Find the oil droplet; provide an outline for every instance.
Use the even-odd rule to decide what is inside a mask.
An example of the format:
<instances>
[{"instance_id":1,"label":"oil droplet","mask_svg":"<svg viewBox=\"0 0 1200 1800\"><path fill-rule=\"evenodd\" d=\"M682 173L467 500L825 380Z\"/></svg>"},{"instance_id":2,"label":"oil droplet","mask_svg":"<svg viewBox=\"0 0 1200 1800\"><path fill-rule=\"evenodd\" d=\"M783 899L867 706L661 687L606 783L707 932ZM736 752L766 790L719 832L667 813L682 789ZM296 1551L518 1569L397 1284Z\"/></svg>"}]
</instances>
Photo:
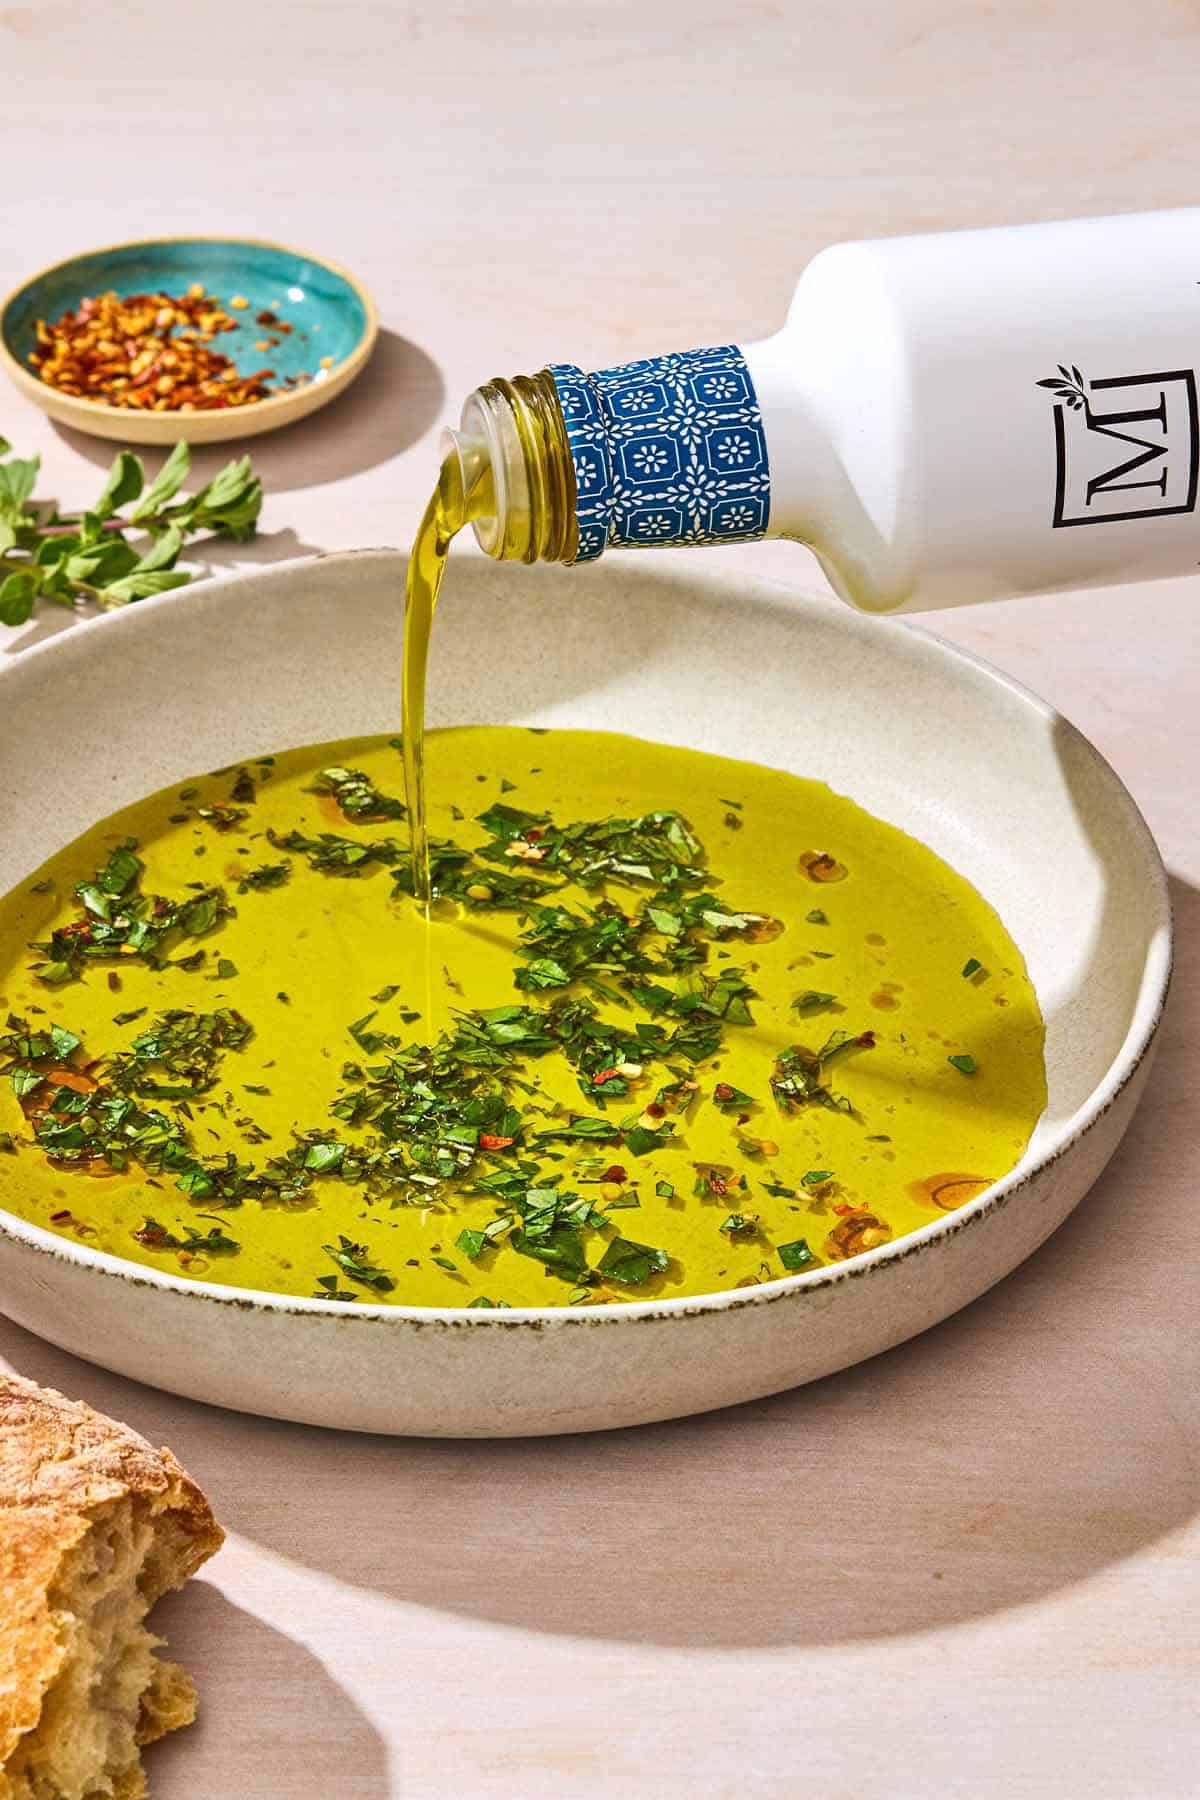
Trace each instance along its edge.
<instances>
[{"instance_id":1,"label":"oil droplet","mask_svg":"<svg viewBox=\"0 0 1200 1800\"><path fill-rule=\"evenodd\" d=\"M884 936L878 933L872 932L865 935L865 942L870 945L875 946L885 946L887 941Z\"/></svg>"},{"instance_id":2,"label":"oil droplet","mask_svg":"<svg viewBox=\"0 0 1200 1800\"><path fill-rule=\"evenodd\" d=\"M908 1190L914 1199L926 1204L931 1204L944 1211L956 1210L991 1185L990 1178L962 1172L940 1172L920 1181L910 1184Z\"/></svg>"},{"instance_id":3,"label":"oil droplet","mask_svg":"<svg viewBox=\"0 0 1200 1800\"><path fill-rule=\"evenodd\" d=\"M809 851L801 854L798 860L798 869L802 874L806 874L811 881L825 884L843 881L847 877L848 869L827 852L817 852Z\"/></svg>"}]
</instances>

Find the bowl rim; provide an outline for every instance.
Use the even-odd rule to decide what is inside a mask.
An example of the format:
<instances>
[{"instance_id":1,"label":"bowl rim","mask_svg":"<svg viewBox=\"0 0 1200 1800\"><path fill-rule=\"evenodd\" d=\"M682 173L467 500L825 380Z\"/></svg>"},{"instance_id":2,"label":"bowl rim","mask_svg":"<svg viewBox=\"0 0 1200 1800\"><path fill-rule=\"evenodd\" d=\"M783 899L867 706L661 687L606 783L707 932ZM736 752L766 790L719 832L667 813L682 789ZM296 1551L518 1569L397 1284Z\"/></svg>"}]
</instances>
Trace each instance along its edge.
<instances>
[{"instance_id":1,"label":"bowl rim","mask_svg":"<svg viewBox=\"0 0 1200 1800\"><path fill-rule=\"evenodd\" d=\"M374 348L380 329L378 308L370 291L349 269L331 259L273 239L254 237L181 233L131 239L83 250L45 266L22 280L0 301L0 366L17 388L44 411L50 401L83 409L85 417L123 423L146 415L81 396L66 395L29 372L8 347L7 332L10 309L33 286L85 259L168 244L224 244L271 250L321 267L346 284L364 306L365 322L360 338L348 355L328 371L344 387L360 372ZM273 394L253 404L254 418L278 418L281 411L294 408L298 397L309 395L312 384ZM180 421L180 435L185 436L189 421L207 414L186 414L170 410L155 417Z\"/></svg>"},{"instance_id":2,"label":"bowl rim","mask_svg":"<svg viewBox=\"0 0 1200 1800\"><path fill-rule=\"evenodd\" d=\"M888 1243L843 1261L759 1284L707 1294L602 1303L593 1307L508 1307L501 1309L383 1305L360 1301L351 1308L333 1301L192 1280L77 1244L0 1207L0 1236L103 1277L248 1313L317 1318L329 1315L347 1323L384 1324L399 1329L594 1329L626 1320L663 1322L793 1300L891 1268L979 1223L1014 1200L1080 1144L1113 1108L1152 1052L1165 1009L1173 968L1173 922L1167 872L1151 829L1130 791L1099 748L1051 704L1012 676L926 627L903 621L909 642L919 654L943 658L1008 691L1046 724L1066 729L1097 766L1144 851L1149 897L1156 912L1125 1037L1101 1079L1050 1141L964 1205ZM153 596L122 612L83 620L66 633L35 644L0 669L0 693L6 676L98 628L117 630L139 616L170 609L176 595ZM391 546L319 554L241 571L204 583L206 595L266 575L283 584L294 570L320 562L402 555ZM870 628L868 616L838 609L840 624Z\"/></svg>"}]
</instances>

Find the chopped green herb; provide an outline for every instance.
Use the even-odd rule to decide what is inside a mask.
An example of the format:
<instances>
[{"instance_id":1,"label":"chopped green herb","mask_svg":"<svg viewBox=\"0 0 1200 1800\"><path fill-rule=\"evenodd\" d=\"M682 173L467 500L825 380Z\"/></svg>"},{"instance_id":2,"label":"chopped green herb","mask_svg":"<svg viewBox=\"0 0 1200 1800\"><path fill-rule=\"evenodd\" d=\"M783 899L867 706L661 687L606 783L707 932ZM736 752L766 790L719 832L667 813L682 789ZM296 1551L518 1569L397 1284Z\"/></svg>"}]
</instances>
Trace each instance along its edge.
<instances>
[{"instance_id":1,"label":"chopped green herb","mask_svg":"<svg viewBox=\"0 0 1200 1800\"><path fill-rule=\"evenodd\" d=\"M625 1285L638 1285L648 1280L653 1274L666 1271L669 1266L669 1258L666 1252L618 1236L610 1242L596 1270L602 1279Z\"/></svg>"},{"instance_id":2,"label":"chopped green herb","mask_svg":"<svg viewBox=\"0 0 1200 1800\"><path fill-rule=\"evenodd\" d=\"M713 1097L714 1102L721 1111L741 1111L756 1104L751 1095L727 1082L718 1082L714 1088Z\"/></svg>"},{"instance_id":3,"label":"chopped green herb","mask_svg":"<svg viewBox=\"0 0 1200 1800\"><path fill-rule=\"evenodd\" d=\"M75 890L83 909L78 918L55 930L49 939L32 946L48 960L34 967L39 980L53 986L81 977L89 961L125 959L135 956L155 970L165 965L167 949L181 936L194 938L205 935L233 914L221 888L199 886L196 892L181 902L140 892L144 864L134 853L133 839L116 849L91 882L80 882Z\"/></svg>"},{"instance_id":4,"label":"chopped green herb","mask_svg":"<svg viewBox=\"0 0 1200 1800\"><path fill-rule=\"evenodd\" d=\"M566 1225L559 1225L534 1233L527 1227L513 1232L510 1241L516 1252L540 1261L555 1274L577 1282L589 1272L587 1262L576 1228Z\"/></svg>"},{"instance_id":5,"label":"chopped green herb","mask_svg":"<svg viewBox=\"0 0 1200 1800\"><path fill-rule=\"evenodd\" d=\"M406 807L400 801L379 791L362 771L330 766L320 771L313 781L314 791L332 794L344 815L352 820L401 820L407 817Z\"/></svg>"},{"instance_id":6,"label":"chopped green herb","mask_svg":"<svg viewBox=\"0 0 1200 1800\"><path fill-rule=\"evenodd\" d=\"M825 912L819 908L815 908L806 913L806 922L816 925L827 925L829 921Z\"/></svg>"},{"instance_id":7,"label":"chopped green herb","mask_svg":"<svg viewBox=\"0 0 1200 1800\"><path fill-rule=\"evenodd\" d=\"M843 1112L852 1111L850 1103L845 1097L831 1092L824 1079L828 1064L834 1057L849 1050L874 1048L876 1040L872 1031L855 1034L839 1031L831 1034L815 1054L799 1045L782 1051L769 1084L777 1100L786 1113L804 1104L812 1103Z\"/></svg>"},{"instance_id":8,"label":"chopped green herb","mask_svg":"<svg viewBox=\"0 0 1200 1800\"><path fill-rule=\"evenodd\" d=\"M949 1055L946 1060L961 1073L965 1075L974 1075L977 1071L977 1066L973 1057L968 1053Z\"/></svg>"},{"instance_id":9,"label":"chopped green herb","mask_svg":"<svg viewBox=\"0 0 1200 1800\"><path fill-rule=\"evenodd\" d=\"M348 1025L347 1030L352 1037L368 1055L375 1055L384 1050L398 1047L401 1040L392 1034L368 1031L367 1028L376 1015L373 1010L356 1021Z\"/></svg>"},{"instance_id":10,"label":"chopped green herb","mask_svg":"<svg viewBox=\"0 0 1200 1800\"><path fill-rule=\"evenodd\" d=\"M967 979L971 978L982 970L983 964L976 957L970 957L964 965L961 972L962 978Z\"/></svg>"},{"instance_id":11,"label":"chopped green herb","mask_svg":"<svg viewBox=\"0 0 1200 1800\"><path fill-rule=\"evenodd\" d=\"M626 1147L633 1155L642 1156L662 1148L674 1133L675 1127L670 1121L666 1121L655 1130L635 1124L624 1131L623 1140Z\"/></svg>"},{"instance_id":12,"label":"chopped green herb","mask_svg":"<svg viewBox=\"0 0 1200 1800\"><path fill-rule=\"evenodd\" d=\"M344 1145L336 1141L320 1141L309 1143L305 1152L302 1166L315 1174L328 1173L340 1168L344 1161L346 1152Z\"/></svg>"},{"instance_id":13,"label":"chopped green herb","mask_svg":"<svg viewBox=\"0 0 1200 1800\"><path fill-rule=\"evenodd\" d=\"M391 1277L371 1262L367 1246L355 1243L339 1233L338 1246L324 1245L323 1249L349 1278L380 1292L393 1290L395 1284Z\"/></svg>"},{"instance_id":14,"label":"chopped green herb","mask_svg":"<svg viewBox=\"0 0 1200 1800\"><path fill-rule=\"evenodd\" d=\"M196 815L219 832L224 833L234 829L249 816L246 809L224 802L215 802L212 806L196 808Z\"/></svg>"},{"instance_id":15,"label":"chopped green herb","mask_svg":"<svg viewBox=\"0 0 1200 1800\"><path fill-rule=\"evenodd\" d=\"M142 1227L132 1233L137 1242L150 1249L178 1249L197 1254L206 1252L230 1254L237 1253L242 1246L227 1234L219 1224L213 1225L207 1233L201 1233L191 1226L184 1226L185 1237L180 1238L152 1217L146 1216Z\"/></svg>"},{"instance_id":16,"label":"chopped green herb","mask_svg":"<svg viewBox=\"0 0 1200 1800\"><path fill-rule=\"evenodd\" d=\"M393 839L351 839L323 832L309 838L296 829L282 836L269 828L266 836L273 847L304 856L313 870L334 876L347 877L358 876L375 863L394 863L405 854L403 847Z\"/></svg>"},{"instance_id":17,"label":"chopped green herb","mask_svg":"<svg viewBox=\"0 0 1200 1800\"><path fill-rule=\"evenodd\" d=\"M810 1170L802 1175L801 1180L802 1186L813 1187L821 1185L833 1179L833 1172L828 1170Z\"/></svg>"},{"instance_id":18,"label":"chopped green herb","mask_svg":"<svg viewBox=\"0 0 1200 1800\"><path fill-rule=\"evenodd\" d=\"M739 1212L733 1212L718 1226L721 1232L731 1237L755 1235L758 1228L758 1215Z\"/></svg>"},{"instance_id":19,"label":"chopped green herb","mask_svg":"<svg viewBox=\"0 0 1200 1800\"><path fill-rule=\"evenodd\" d=\"M359 1298L353 1291L341 1287L336 1275L321 1275L316 1278L318 1291L311 1298L334 1300L341 1302L354 1302Z\"/></svg>"},{"instance_id":20,"label":"chopped green herb","mask_svg":"<svg viewBox=\"0 0 1200 1800\"><path fill-rule=\"evenodd\" d=\"M118 1089L148 1097L189 1100L213 1087L223 1057L228 1050L241 1050L252 1035L252 1026L234 1009L222 1007L211 1013L200 1013L176 1007L160 1015L151 1027L135 1038L129 1050L112 1057L107 1078Z\"/></svg>"},{"instance_id":21,"label":"chopped green herb","mask_svg":"<svg viewBox=\"0 0 1200 1800\"><path fill-rule=\"evenodd\" d=\"M275 863L264 863L246 871L238 881L238 892L263 891L280 887L288 881L291 871L291 863L285 860Z\"/></svg>"},{"instance_id":22,"label":"chopped green herb","mask_svg":"<svg viewBox=\"0 0 1200 1800\"><path fill-rule=\"evenodd\" d=\"M777 1253L785 1268L790 1271L797 1271L816 1264L817 1260L805 1239L799 1239L789 1243L777 1245Z\"/></svg>"}]
</instances>

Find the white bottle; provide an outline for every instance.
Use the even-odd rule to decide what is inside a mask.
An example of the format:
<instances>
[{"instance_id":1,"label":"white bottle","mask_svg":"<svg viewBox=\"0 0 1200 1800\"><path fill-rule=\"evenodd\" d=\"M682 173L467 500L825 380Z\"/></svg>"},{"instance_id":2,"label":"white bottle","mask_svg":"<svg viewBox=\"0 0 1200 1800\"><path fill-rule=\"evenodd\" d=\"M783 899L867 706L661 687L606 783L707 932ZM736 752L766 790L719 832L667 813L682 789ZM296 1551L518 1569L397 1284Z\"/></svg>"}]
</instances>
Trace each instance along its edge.
<instances>
[{"instance_id":1,"label":"white bottle","mask_svg":"<svg viewBox=\"0 0 1200 1800\"><path fill-rule=\"evenodd\" d=\"M818 255L801 277L784 329L762 342L652 358L587 375L569 364L517 385L557 397L575 474L574 527L566 560L588 561L615 546L792 538L812 547L839 596L860 608L882 612L944 607L1024 593L1186 574L1200 563L1196 510L1200 449L1196 365L1200 352L1200 208L836 245ZM562 534L536 534L543 549L513 549L512 517L546 489L558 420L531 416L512 384L498 382L469 399L457 441L465 466L490 463L497 502L476 533L492 555L539 555Z\"/></svg>"}]
</instances>

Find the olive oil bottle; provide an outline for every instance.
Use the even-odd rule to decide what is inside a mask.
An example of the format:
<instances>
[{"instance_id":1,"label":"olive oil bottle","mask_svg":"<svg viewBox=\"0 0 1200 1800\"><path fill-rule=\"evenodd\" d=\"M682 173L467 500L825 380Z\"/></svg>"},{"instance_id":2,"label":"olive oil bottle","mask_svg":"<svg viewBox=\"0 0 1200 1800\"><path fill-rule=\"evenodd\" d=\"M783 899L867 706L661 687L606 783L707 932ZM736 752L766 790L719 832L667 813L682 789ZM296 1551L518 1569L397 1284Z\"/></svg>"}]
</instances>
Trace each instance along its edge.
<instances>
[{"instance_id":1,"label":"olive oil bottle","mask_svg":"<svg viewBox=\"0 0 1200 1800\"><path fill-rule=\"evenodd\" d=\"M419 899L427 901L422 759L424 682L429 629L451 537L470 522L481 547L493 558L585 564L614 548L735 543L776 536L810 546L840 598L870 613L902 612L1187 573L1200 561L1195 515L1200 459L1196 362L1200 333L1200 208L842 244L820 253L801 277L783 330L760 342L675 352L589 373L570 363L482 386L467 398L409 563L403 731Z\"/></svg>"},{"instance_id":2,"label":"olive oil bottle","mask_svg":"<svg viewBox=\"0 0 1200 1800\"><path fill-rule=\"evenodd\" d=\"M817 256L800 279L784 329L762 342L670 353L595 372L557 363L530 379L489 384L468 397L452 447L467 492L486 475L491 498L473 520L479 544L494 557L587 562L616 547L730 543L777 536L810 545L841 599L878 613L946 607L1019 594L1184 574L1200 561L1195 515L1200 449L1196 364L1200 334L1200 208L836 245Z\"/></svg>"}]
</instances>

